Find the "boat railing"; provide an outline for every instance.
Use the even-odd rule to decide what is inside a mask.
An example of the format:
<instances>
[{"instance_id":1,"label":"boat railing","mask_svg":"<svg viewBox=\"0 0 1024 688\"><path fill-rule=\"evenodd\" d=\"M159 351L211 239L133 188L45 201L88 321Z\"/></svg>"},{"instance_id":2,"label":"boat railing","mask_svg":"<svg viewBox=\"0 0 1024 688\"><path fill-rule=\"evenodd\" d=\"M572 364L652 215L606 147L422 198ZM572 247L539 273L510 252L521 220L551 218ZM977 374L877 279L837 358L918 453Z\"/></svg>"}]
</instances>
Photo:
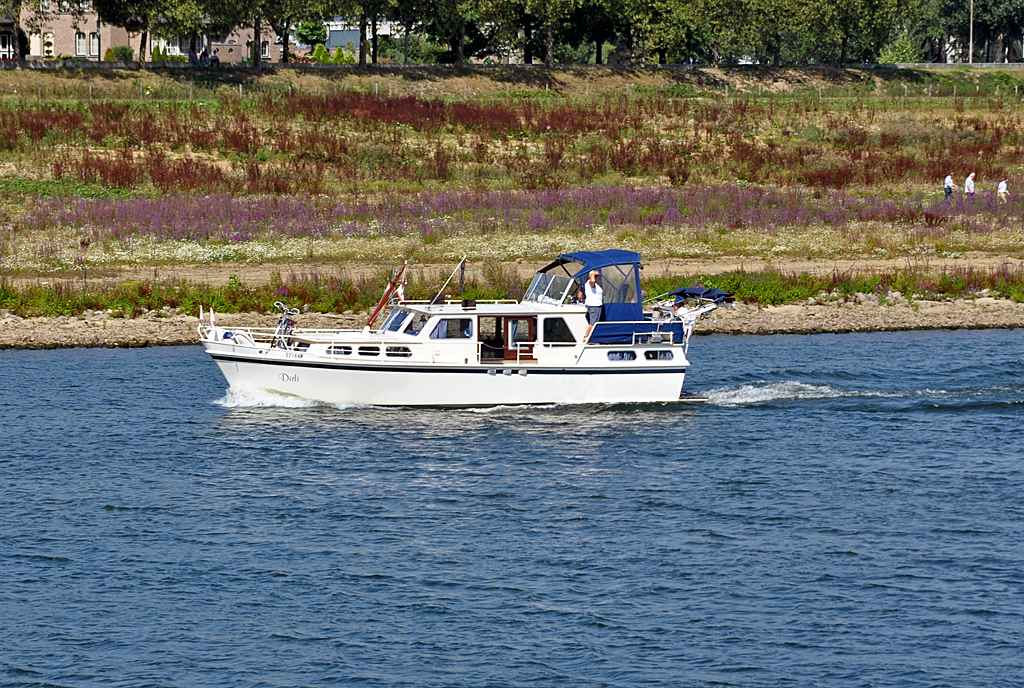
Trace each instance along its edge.
<instances>
[{"instance_id":1,"label":"boat railing","mask_svg":"<svg viewBox=\"0 0 1024 688\"><path fill-rule=\"evenodd\" d=\"M636 332L632 333L632 345L655 344L674 345L674 332L670 331L649 331L645 332Z\"/></svg>"},{"instance_id":2,"label":"boat railing","mask_svg":"<svg viewBox=\"0 0 1024 688\"><path fill-rule=\"evenodd\" d=\"M424 299L420 300L411 300L407 299L400 302L397 302L391 305L398 306L410 306L426 310L430 309L437 306L446 306L457 305L462 306L464 310L474 310L477 305L518 305L519 301L512 299L480 299L470 300L462 299L428 300ZM472 301L472 306L466 303Z\"/></svg>"}]
</instances>

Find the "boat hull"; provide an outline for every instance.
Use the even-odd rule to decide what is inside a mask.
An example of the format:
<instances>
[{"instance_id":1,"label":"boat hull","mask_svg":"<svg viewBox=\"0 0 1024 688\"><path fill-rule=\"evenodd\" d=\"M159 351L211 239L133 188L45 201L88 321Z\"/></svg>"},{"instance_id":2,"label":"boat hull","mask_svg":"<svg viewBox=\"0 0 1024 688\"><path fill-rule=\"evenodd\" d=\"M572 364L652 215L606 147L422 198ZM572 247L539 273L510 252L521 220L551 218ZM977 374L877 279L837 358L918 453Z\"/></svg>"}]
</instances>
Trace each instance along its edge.
<instances>
[{"instance_id":1,"label":"boat hull","mask_svg":"<svg viewBox=\"0 0 1024 688\"><path fill-rule=\"evenodd\" d=\"M291 360L268 356L257 356L229 351L235 347L206 346L231 388L248 388L335 404L359 404L389 406L476 406L563 403L633 403L678 401L684 382L686 366L624 366L620 368L558 367L523 364L417 365L373 365L327 361Z\"/></svg>"}]
</instances>

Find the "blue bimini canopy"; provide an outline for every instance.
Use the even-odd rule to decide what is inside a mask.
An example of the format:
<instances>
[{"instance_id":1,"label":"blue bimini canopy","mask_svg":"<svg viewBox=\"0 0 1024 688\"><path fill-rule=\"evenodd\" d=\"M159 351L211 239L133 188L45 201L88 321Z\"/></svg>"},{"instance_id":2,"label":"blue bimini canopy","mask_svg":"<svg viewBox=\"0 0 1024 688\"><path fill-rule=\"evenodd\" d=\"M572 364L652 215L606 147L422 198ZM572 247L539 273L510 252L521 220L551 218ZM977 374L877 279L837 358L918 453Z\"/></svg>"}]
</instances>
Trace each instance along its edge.
<instances>
[{"instance_id":1,"label":"blue bimini canopy","mask_svg":"<svg viewBox=\"0 0 1024 688\"><path fill-rule=\"evenodd\" d=\"M591 270L600 270L607 267L618 266L640 265L641 257L639 253L623 250L613 249L599 252L585 251L559 255L557 260L550 267L558 264L573 263L580 263L584 267L572 274L572 278L583 281L588 277Z\"/></svg>"},{"instance_id":2,"label":"blue bimini canopy","mask_svg":"<svg viewBox=\"0 0 1024 688\"><path fill-rule=\"evenodd\" d=\"M640 254L631 251L619 250L608 250L604 251L584 251L559 255L556 261L542 269L542 273L560 267L581 285L589 279L589 273L596 269L600 274L599 282L604 294L604 308L602 320L612 322L643 321L639 275L639 271L642 267Z\"/></svg>"},{"instance_id":3,"label":"blue bimini canopy","mask_svg":"<svg viewBox=\"0 0 1024 688\"><path fill-rule=\"evenodd\" d=\"M711 301L722 303L730 303L734 301L733 294L717 289L697 287L684 287L669 292L664 296L675 296L676 303L691 299L695 299Z\"/></svg>"}]
</instances>

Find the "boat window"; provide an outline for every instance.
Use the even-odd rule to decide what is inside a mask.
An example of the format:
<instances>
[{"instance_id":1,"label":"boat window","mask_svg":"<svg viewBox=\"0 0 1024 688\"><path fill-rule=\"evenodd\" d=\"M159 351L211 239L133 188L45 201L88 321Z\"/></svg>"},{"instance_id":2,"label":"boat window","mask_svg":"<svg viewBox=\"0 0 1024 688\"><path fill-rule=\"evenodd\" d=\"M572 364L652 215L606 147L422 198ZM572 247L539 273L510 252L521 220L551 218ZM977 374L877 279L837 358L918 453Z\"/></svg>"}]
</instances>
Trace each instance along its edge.
<instances>
[{"instance_id":1,"label":"boat window","mask_svg":"<svg viewBox=\"0 0 1024 688\"><path fill-rule=\"evenodd\" d=\"M607 355L610 361L631 361L636 359L636 354L632 351L609 351Z\"/></svg>"},{"instance_id":2,"label":"boat window","mask_svg":"<svg viewBox=\"0 0 1024 688\"><path fill-rule=\"evenodd\" d=\"M410 357L413 356L409 347L401 346L388 346L386 349L386 356L393 357Z\"/></svg>"},{"instance_id":3,"label":"boat window","mask_svg":"<svg viewBox=\"0 0 1024 688\"><path fill-rule=\"evenodd\" d=\"M393 310L381 326L381 331L398 332L411 314L407 311L401 310Z\"/></svg>"},{"instance_id":4,"label":"boat window","mask_svg":"<svg viewBox=\"0 0 1024 688\"><path fill-rule=\"evenodd\" d=\"M418 315L414 315L411 322L405 330L405 334L416 336L422 331L429 320L430 316L423 314Z\"/></svg>"},{"instance_id":5,"label":"boat window","mask_svg":"<svg viewBox=\"0 0 1024 688\"><path fill-rule=\"evenodd\" d=\"M351 355L352 351L352 347L343 345L333 345L328 347L327 351L327 355L337 356L344 355Z\"/></svg>"},{"instance_id":6,"label":"boat window","mask_svg":"<svg viewBox=\"0 0 1024 688\"><path fill-rule=\"evenodd\" d=\"M376 346L359 346L358 351L359 355L364 356L378 356L380 353L380 348Z\"/></svg>"},{"instance_id":7,"label":"boat window","mask_svg":"<svg viewBox=\"0 0 1024 688\"><path fill-rule=\"evenodd\" d=\"M299 342L295 347L295 351L305 351L309 349L310 343L308 342Z\"/></svg>"},{"instance_id":8,"label":"boat window","mask_svg":"<svg viewBox=\"0 0 1024 688\"><path fill-rule=\"evenodd\" d=\"M442 318L438 323L430 334L430 339L460 339L472 337L472 319L466 318L454 319L456 318Z\"/></svg>"},{"instance_id":9,"label":"boat window","mask_svg":"<svg viewBox=\"0 0 1024 688\"><path fill-rule=\"evenodd\" d=\"M673 352L670 350L654 350L654 351L645 351L645 358L648 360L673 360L674 356Z\"/></svg>"},{"instance_id":10,"label":"boat window","mask_svg":"<svg viewBox=\"0 0 1024 688\"><path fill-rule=\"evenodd\" d=\"M611 266L601 269L599 281L603 290L603 300L605 304L614 303L639 303L636 281L636 266L628 265L626 266Z\"/></svg>"},{"instance_id":11,"label":"boat window","mask_svg":"<svg viewBox=\"0 0 1024 688\"><path fill-rule=\"evenodd\" d=\"M561 303L563 297L572 280L568 275L551 273L537 273L522 300L556 304Z\"/></svg>"},{"instance_id":12,"label":"boat window","mask_svg":"<svg viewBox=\"0 0 1024 688\"><path fill-rule=\"evenodd\" d=\"M543 320L543 341L547 343L576 343L576 339L563 318L557 317L548 317Z\"/></svg>"}]
</instances>

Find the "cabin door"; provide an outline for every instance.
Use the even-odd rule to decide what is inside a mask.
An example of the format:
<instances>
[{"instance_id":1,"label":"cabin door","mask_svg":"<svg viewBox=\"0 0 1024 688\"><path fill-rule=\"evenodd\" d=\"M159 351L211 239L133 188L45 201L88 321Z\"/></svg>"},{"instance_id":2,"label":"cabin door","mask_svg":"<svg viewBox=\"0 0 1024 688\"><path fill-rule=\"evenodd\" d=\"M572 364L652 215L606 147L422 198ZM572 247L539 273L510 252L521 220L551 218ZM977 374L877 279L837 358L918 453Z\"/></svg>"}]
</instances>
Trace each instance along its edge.
<instances>
[{"instance_id":1,"label":"cabin door","mask_svg":"<svg viewBox=\"0 0 1024 688\"><path fill-rule=\"evenodd\" d=\"M505 345L503 325L503 318L499 316L479 316L478 321L478 336L480 355L480 360L503 360L505 356Z\"/></svg>"},{"instance_id":2,"label":"cabin door","mask_svg":"<svg viewBox=\"0 0 1024 688\"><path fill-rule=\"evenodd\" d=\"M505 318L505 337L506 347L504 356L505 360L534 360L534 347L536 340L536 317L518 317L514 316Z\"/></svg>"}]
</instances>

